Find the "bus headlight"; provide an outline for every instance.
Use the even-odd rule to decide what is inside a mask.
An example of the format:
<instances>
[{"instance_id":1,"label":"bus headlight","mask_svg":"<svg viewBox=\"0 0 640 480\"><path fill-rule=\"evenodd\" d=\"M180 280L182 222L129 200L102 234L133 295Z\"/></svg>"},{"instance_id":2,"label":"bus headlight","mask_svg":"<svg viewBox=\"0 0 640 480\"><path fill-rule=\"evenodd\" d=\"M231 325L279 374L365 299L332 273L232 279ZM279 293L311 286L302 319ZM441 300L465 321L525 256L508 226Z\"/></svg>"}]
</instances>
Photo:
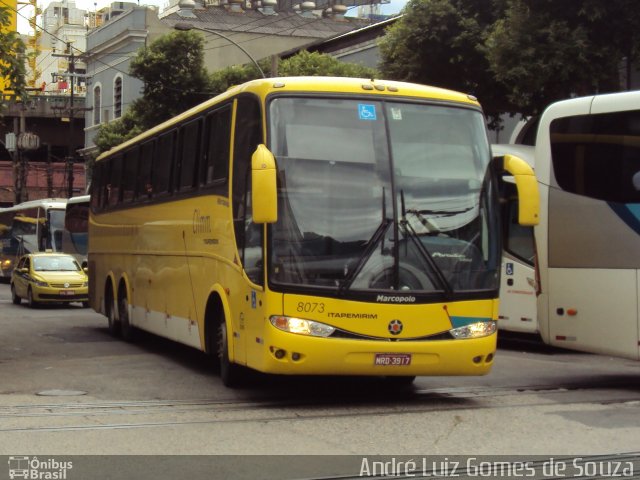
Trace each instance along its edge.
<instances>
[{"instance_id":1,"label":"bus headlight","mask_svg":"<svg viewBox=\"0 0 640 480\"><path fill-rule=\"evenodd\" d=\"M497 331L497 323L493 320L486 322L478 322L461 327L452 329L449 331L455 339L460 339L477 338L491 335Z\"/></svg>"},{"instance_id":2,"label":"bus headlight","mask_svg":"<svg viewBox=\"0 0 640 480\"><path fill-rule=\"evenodd\" d=\"M319 322L294 317L282 316L270 316L270 322L278 329L291 333L314 336L321 337L329 337L335 330L335 328Z\"/></svg>"}]
</instances>

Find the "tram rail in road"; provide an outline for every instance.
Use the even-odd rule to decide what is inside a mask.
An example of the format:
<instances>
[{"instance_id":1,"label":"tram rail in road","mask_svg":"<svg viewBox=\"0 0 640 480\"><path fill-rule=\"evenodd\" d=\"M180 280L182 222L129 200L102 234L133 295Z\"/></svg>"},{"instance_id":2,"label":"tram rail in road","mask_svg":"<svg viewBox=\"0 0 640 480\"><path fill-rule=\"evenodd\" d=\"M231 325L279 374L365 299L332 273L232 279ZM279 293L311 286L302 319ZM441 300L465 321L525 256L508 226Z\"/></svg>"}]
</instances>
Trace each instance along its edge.
<instances>
[{"instance_id":1,"label":"tram rail in road","mask_svg":"<svg viewBox=\"0 0 640 480\"><path fill-rule=\"evenodd\" d=\"M405 453L444 455L469 454L605 454L628 451L640 435L640 388L637 362L569 352L539 351L520 344L505 345L498 351L494 371L486 377L420 377L411 388L393 389L381 379L270 377L256 374L243 389L228 390L206 364L207 357L191 349L147 334L135 345L113 339L106 330L106 319L84 308L43 308L33 310L11 304L7 285L0 285L0 453L95 454L370 454ZM87 395L66 397L37 396L39 392L52 389L84 391Z\"/></svg>"}]
</instances>

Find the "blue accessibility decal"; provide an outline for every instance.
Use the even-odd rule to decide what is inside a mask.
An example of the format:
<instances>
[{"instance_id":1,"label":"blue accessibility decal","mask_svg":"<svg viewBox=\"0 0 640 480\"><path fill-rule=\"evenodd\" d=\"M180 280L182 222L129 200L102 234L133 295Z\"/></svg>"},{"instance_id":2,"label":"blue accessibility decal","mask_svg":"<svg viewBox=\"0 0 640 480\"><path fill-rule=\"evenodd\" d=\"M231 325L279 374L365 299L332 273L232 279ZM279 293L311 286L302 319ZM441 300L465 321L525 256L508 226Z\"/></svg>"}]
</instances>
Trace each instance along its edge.
<instances>
[{"instance_id":1,"label":"blue accessibility decal","mask_svg":"<svg viewBox=\"0 0 640 480\"><path fill-rule=\"evenodd\" d=\"M358 111L360 120L376 120L376 112L375 105L365 104L358 104Z\"/></svg>"}]
</instances>

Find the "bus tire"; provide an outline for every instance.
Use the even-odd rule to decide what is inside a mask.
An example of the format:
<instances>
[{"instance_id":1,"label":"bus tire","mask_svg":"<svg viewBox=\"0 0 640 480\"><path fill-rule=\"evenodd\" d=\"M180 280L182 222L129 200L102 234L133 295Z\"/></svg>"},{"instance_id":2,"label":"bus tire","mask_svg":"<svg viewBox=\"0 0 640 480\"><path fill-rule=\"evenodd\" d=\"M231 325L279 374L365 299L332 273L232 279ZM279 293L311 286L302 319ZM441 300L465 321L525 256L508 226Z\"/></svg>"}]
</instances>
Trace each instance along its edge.
<instances>
[{"instance_id":1,"label":"bus tire","mask_svg":"<svg viewBox=\"0 0 640 480\"><path fill-rule=\"evenodd\" d=\"M16 293L14 284L11 284L11 292L12 300L13 304L18 305L22 304L21 303L21 297L19 297Z\"/></svg>"},{"instance_id":2,"label":"bus tire","mask_svg":"<svg viewBox=\"0 0 640 480\"><path fill-rule=\"evenodd\" d=\"M229 353L229 344L226 323L223 319L218 325L217 338L217 352L220 375L221 380L225 386L231 388L239 386L242 382L242 367L230 361L228 351Z\"/></svg>"},{"instance_id":3,"label":"bus tire","mask_svg":"<svg viewBox=\"0 0 640 480\"><path fill-rule=\"evenodd\" d=\"M123 339L128 342L135 342L137 335L137 329L131 325L129 315L128 300L126 294L120 294L118 302L118 310L120 325L120 333Z\"/></svg>"},{"instance_id":4,"label":"bus tire","mask_svg":"<svg viewBox=\"0 0 640 480\"><path fill-rule=\"evenodd\" d=\"M120 327L119 322L116 316L116 307L114 299L110 288L105 296L105 305L108 322L108 329L109 333L115 337L118 337L120 333Z\"/></svg>"}]
</instances>

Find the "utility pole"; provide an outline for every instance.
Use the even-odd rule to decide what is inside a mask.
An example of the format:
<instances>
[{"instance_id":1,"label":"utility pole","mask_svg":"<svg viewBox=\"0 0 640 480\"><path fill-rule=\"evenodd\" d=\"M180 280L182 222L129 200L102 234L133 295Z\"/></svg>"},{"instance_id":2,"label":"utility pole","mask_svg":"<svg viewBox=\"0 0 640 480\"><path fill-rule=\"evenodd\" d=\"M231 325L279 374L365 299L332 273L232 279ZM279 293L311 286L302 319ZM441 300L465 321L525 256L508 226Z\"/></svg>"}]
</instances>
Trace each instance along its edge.
<instances>
[{"instance_id":1,"label":"utility pole","mask_svg":"<svg viewBox=\"0 0 640 480\"><path fill-rule=\"evenodd\" d=\"M67 74L53 74L57 77L64 76L69 77L70 89L69 122L69 133L68 154L65 160L67 183L67 195L69 198L73 196L74 172L75 155L74 148L74 115L76 110L87 110L84 108L75 108L74 103L75 77L76 79L75 66L75 57L71 42L67 42L67 50L65 54L52 54L53 57L63 57L68 59L68 69Z\"/></svg>"},{"instance_id":2,"label":"utility pole","mask_svg":"<svg viewBox=\"0 0 640 480\"><path fill-rule=\"evenodd\" d=\"M75 63L75 59L72 47L70 41L67 44L67 49L70 54L69 67L71 92L70 97L70 125L69 148L69 155L67 159L67 178L68 180L67 195L69 199L73 196L74 170L74 159L75 155L74 148L74 89Z\"/></svg>"}]
</instances>

